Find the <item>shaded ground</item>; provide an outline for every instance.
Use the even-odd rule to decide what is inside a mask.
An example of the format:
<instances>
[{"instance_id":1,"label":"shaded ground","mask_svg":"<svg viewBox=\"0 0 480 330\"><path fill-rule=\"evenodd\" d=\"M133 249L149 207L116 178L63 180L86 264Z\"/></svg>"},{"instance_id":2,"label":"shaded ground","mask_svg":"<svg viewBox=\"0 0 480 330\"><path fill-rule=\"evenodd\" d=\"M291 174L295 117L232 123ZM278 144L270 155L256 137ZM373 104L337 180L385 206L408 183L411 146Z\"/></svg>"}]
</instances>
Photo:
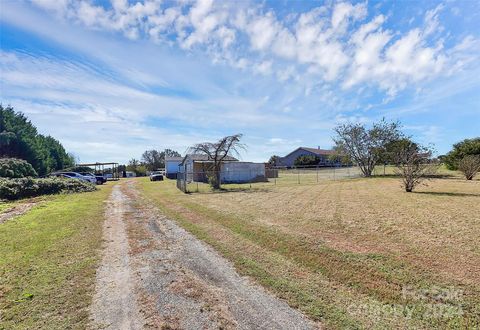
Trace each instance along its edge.
<instances>
[{"instance_id":1,"label":"shaded ground","mask_svg":"<svg viewBox=\"0 0 480 330\"><path fill-rule=\"evenodd\" d=\"M238 275L232 265L212 249L159 213L158 209L143 201L137 190L135 180L126 180L116 186L109 203L117 208L113 211L110 206L105 226L105 252L97 279L97 291L92 309L93 327L101 327L115 329L144 327L148 328L179 329L309 329L320 327L306 319L303 315L247 279Z\"/></svg>"}]
</instances>

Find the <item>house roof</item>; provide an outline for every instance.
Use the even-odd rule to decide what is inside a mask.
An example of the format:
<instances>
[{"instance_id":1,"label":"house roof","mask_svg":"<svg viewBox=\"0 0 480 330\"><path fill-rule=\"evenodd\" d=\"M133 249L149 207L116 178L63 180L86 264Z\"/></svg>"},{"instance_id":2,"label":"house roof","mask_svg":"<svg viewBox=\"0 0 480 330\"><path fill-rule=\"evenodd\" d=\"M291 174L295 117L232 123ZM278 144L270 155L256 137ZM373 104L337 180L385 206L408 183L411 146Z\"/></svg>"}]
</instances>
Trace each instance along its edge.
<instances>
[{"instance_id":1,"label":"house roof","mask_svg":"<svg viewBox=\"0 0 480 330\"><path fill-rule=\"evenodd\" d=\"M288 157L291 154L301 149L315 154L318 155L330 155L335 154L335 151L333 150L322 149L316 148L303 147L299 147L282 158Z\"/></svg>"}]
</instances>

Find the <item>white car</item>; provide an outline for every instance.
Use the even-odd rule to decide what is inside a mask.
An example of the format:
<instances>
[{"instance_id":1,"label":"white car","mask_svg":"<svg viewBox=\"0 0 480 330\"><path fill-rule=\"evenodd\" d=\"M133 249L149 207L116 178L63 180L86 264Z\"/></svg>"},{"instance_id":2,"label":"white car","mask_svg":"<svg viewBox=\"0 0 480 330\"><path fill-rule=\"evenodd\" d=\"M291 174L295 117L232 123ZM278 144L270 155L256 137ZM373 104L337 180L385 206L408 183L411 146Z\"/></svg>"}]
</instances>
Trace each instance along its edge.
<instances>
[{"instance_id":1,"label":"white car","mask_svg":"<svg viewBox=\"0 0 480 330\"><path fill-rule=\"evenodd\" d=\"M86 176L79 174L81 173L73 172L57 172L51 175L61 177L66 177L74 179L78 179L84 181L90 182L96 184L96 178L91 176Z\"/></svg>"}]
</instances>

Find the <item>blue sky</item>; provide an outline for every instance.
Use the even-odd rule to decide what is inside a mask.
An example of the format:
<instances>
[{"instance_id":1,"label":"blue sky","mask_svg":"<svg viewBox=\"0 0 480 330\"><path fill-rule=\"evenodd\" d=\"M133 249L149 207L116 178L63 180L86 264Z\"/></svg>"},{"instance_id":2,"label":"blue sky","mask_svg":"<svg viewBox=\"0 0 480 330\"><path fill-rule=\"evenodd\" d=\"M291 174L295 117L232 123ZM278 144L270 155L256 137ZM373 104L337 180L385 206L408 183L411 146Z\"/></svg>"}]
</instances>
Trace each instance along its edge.
<instances>
[{"instance_id":1,"label":"blue sky","mask_svg":"<svg viewBox=\"0 0 480 330\"><path fill-rule=\"evenodd\" d=\"M330 148L333 126L350 121L368 123L383 118L401 121L406 132L419 142L434 145L439 153L446 153L454 142L480 134L480 1L262 1L165 1L1 0L0 5L1 48L0 59L0 100L29 116L41 133L54 136L83 161L110 161L127 162L131 157L139 158L143 150L170 148L183 152L194 143L215 140L224 135L243 133L248 149L242 155L242 160L265 161L273 154L283 155L299 146Z\"/></svg>"}]
</instances>

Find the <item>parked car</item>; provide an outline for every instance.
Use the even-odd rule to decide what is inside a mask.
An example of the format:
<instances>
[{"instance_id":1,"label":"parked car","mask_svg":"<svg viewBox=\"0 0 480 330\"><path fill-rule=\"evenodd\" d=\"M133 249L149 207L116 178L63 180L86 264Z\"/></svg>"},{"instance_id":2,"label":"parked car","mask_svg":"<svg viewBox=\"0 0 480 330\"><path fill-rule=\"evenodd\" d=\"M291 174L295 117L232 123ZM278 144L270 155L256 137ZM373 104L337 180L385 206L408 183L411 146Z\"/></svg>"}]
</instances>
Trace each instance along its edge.
<instances>
[{"instance_id":1,"label":"parked car","mask_svg":"<svg viewBox=\"0 0 480 330\"><path fill-rule=\"evenodd\" d=\"M81 175L88 177L94 178L96 180L96 184L99 185L101 185L107 181L107 179L101 175L94 175L93 173L87 172L80 172Z\"/></svg>"},{"instance_id":2,"label":"parked car","mask_svg":"<svg viewBox=\"0 0 480 330\"><path fill-rule=\"evenodd\" d=\"M163 173L160 171L155 171L150 174L150 181L163 181Z\"/></svg>"},{"instance_id":3,"label":"parked car","mask_svg":"<svg viewBox=\"0 0 480 330\"><path fill-rule=\"evenodd\" d=\"M75 172L54 172L56 173L52 173L51 176L62 177L70 178L74 179L78 179L84 181L90 182L95 184L96 183L96 179L95 177L85 176L79 173Z\"/></svg>"}]
</instances>

